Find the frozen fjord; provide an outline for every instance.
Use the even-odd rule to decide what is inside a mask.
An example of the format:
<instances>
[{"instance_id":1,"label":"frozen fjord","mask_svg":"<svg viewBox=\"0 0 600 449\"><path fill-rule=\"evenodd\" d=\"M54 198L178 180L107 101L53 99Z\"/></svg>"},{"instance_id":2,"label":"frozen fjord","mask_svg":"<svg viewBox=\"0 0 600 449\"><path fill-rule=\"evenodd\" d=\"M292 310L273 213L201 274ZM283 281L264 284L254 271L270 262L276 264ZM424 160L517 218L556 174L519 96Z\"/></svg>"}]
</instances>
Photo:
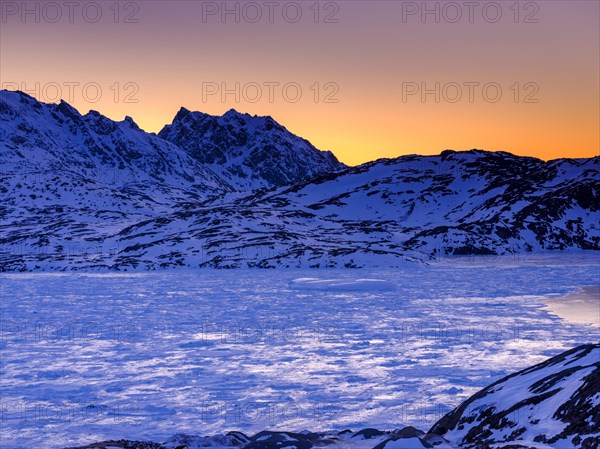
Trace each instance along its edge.
<instances>
[{"instance_id":1,"label":"frozen fjord","mask_svg":"<svg viewBox=\"0 0 600 449\"><path fill-rule=\"evenodd\" d=\"M545 300L600 283L597 254L547 257L540 255L524 260L472 258L448 259L428 267L417 266L399 270L297 270L170 271L147 273L8 274L0 277L2 340L2 448L59 447L111 438L163 440L177 432L208 434L235 429L250 432L266 429L311 430L374 427L393 428L411 424L426 430L432 423L474 392L505 375L581 343L599 341L598 327L567 322L545 309ZM290 288L290 281L301 278L328 279L321 289ZM376 279L395 284L396 289L369 289L357 279ZM335 289L342 281L360 288Z\"/></svg>"}]
</instances>

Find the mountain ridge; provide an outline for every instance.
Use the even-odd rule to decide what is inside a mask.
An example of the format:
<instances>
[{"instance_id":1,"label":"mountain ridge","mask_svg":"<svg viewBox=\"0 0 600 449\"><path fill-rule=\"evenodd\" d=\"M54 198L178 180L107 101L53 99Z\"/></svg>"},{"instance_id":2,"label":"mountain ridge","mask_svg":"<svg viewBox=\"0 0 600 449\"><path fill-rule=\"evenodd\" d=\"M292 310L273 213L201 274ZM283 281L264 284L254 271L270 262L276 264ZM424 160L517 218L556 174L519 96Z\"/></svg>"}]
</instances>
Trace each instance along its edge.
<instances>
[{"instance_id":1,"label":"mountain ridge","mask_svg":"<svg viewBox=\"0 0 600 449\"><path fill-rule=\"evenodd\" d=\"M435 156L404 155L347 167L267 117L252 116L232 110L220 117L181 109L174 120L158 134L145 133L130 117L116 123L94 110L83 116L67 103L43 104L26 94L0 91L0 200L0 271L57 270L130 270L187 267L237 268L242 267L341 267L402 266L411 262L432 262L449 256L523 254L552 250L600 250L600 158L543 160L500 152L446 150Z\"/></svg>"},{"instance_id":2,"label":"mountain ridge","mask_svg":"<svg viewBox=\"0 0 600 449\"><path fill-rule=\"evenodd\" d=\"M247 189L268 188L289 184L324 173L344 169L345 165L339 162L331 152L319 151L308 141L291 133L270 116L253 116L231 109L221 116L216 116L181 108L171 123L163 127L158 136L183 148L194 158L224 176L236 188Z\"/></svg>"}]
</instances>

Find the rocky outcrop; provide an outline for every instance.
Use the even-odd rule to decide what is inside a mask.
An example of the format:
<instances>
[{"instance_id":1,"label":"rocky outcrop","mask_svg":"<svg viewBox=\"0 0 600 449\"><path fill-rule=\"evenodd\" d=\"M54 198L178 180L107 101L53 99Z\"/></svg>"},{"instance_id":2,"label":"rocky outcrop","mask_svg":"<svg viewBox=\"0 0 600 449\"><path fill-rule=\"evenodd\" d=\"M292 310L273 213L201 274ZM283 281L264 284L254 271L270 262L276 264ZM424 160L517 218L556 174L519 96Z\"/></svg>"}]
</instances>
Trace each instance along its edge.
<instances>
[{"instance_id":1,"label":"rocky outcrop","mask_svg":"<svg viewBox=\"0 0 600 449\"><path fill-rule=\"evenodd\" d=\"M472 449L483 447L511 447L515 444L521 444L526 448L528 441L533 447L537 442L555 448L592 449L600 446L600 344L580 346L534 366L508 376L481 390L437 422L429 431L443 436L461 447Z\"/></svg>"}]
</instances>

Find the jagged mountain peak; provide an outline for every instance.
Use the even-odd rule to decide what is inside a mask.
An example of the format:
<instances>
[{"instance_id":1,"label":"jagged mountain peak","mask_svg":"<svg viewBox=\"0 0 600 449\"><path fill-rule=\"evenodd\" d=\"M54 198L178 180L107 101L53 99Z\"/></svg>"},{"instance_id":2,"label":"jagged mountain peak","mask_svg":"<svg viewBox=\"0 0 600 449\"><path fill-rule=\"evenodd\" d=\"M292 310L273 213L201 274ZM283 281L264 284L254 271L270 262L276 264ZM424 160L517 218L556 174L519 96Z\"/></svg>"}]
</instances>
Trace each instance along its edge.
<instances>
[{"instance_id":1,"label":"jagged mountain peak","mask_svg":"<svg viewBox=\"0 0 600 449\"><path fill-rule=\"evenodd\" d=\"M1 91L0 112L6 117L16 117L34 130L42 122L50 126L48 120L67 127L71 138L76 134L85 140L85 145L95 147L92 153L103 154L103 160L113 159L112 164L124 166L100 147L108 145L108 153L113 153L115 148L131 146L131 142L140 139L154 147L175 146L180 149L198 165L217 173L221 178L221 183L243 191L287 185L344 168L331 152L318 150L309 142L291 133L271 117L251 115L231 109L221 116L215 116L181 107L170 125L166 125L158 135L143 132L130 116L119 123L92 109L83 115L65 101L55 104L41 103L26 93ZM111 142L98 146L97 136L101 136ZM52 117L40 121L42 111ZM136 159L139 148L130 153ZM91 131L96 137L87 136ZM46 144L39 144L40 149Z\"/></svg>"},{"instance_id":2,"label":"jagged mountain peak","mask_svg":"<svg viewBox=\"0 0 600 449\"><path fill-rule=\"evenodd\" d=\"M200 162L207 165L239 190L254 190L260 188L269 188L291 184L345 168L332 153L316 149L310 142L295 135L269 116L254 116L231 109L221 116L216 116L181 108L171 124L166 126L159 132L158 136L183 148L194 158Z\"/></svg>"},{"instance_id":3,"label":"jagged mountain peak","mask_svg":"<svg viewBox=\"0 0 600 449\"><path fill-rule=\"evenodd\" d=\"M222 117L224 118L251 117L251 115L250 114L238 112L235 108L230 108L229 110L224 113Z\"/></svg>"},{"instance_id":4,"label":"jagged mountain peak","mask_svg":"<svg viewBox=\"0 0 600 449\"><path fill-rule=\"evenodd\" d=\"M136 130L142 130L134 120L133 118L129 116L125 116L123 123L127 124L128 125L132 128Z\"/></svg>"},{"instance_id":5,"label":"jagged mountain peak","mask_svg":"<svg viewBox=\"0 0 600 449\"><path fill-rule=\"evenodd\" d=\"M6 204L18 204L16 197L33 197L34 201L21 199L21 204L31 203L32 207L41 205L37 190L56 183L43 184L45 176L51 177L53 172L60 172L66 184L73 182L72 191L60 193L56 191L57 196L66 195L81 203L87 203L94 195L118 197L136 192L144 192L142 202L149 208L184 200L203 198L224 193L231 190L227 183L189 156L180 148L140 129L130 116L117 123L94 109L83 115L65 101L55 104L42 103L22 92L0 91L0 163L4 168L8 183L19 182L22 172L37 173L35 177L22 179L15 198L7 198ZM48 201L59 201L51 194L46 194ZM120 201L107 200L111 208ZM92 192L92 184L103 192Z\"/></svg>"},{"instance_id":6,"label":"jagged mountain peak","mask_svg":"<svg viewBox=\"0 0 600 449\"><path fill-rule=\"evenodd\" d=\"M267 132L274 128L288 132L286 128L275 120L272 116L268 115L263 116L259 115L253 115L239 111L232 107L222 115L214 115L198 111L192 111L182 106L175 116L171 124L165 126L164 129L169 129L176 125L184 124L192 126L204 123L208 120L214 122L218 123L224 127L233 123L242 126L250 126L254 128L264 128Z\"/></svg>"},{"instance_id":7,"label":"jagged mountain peak","mask_svg":"<svg viewBox=\"0 0 600 449\"><path fill-rule=\"evenodd\" d=\"M210 115L199 112L195 112L188 109L184 107L181 107L175 116L172 124L181 123L187 123L187 122L200 120L205 117L209 117ZM172 125L167 125L164 127L171 126Z\"/></svg>"},{"instance_id":8,"label":"jagged mountain peak","mask_svg":"<svg viewBox=\"0 0 600 449\"><path fill-rule=\"evenodd\" d=\"M56 106L55 110L59 112L64 116L71 119L72 120L77 120L81 119L81 115L75 108L65 101L61 99L61 102Z\"/></svg>"}]
</instances>

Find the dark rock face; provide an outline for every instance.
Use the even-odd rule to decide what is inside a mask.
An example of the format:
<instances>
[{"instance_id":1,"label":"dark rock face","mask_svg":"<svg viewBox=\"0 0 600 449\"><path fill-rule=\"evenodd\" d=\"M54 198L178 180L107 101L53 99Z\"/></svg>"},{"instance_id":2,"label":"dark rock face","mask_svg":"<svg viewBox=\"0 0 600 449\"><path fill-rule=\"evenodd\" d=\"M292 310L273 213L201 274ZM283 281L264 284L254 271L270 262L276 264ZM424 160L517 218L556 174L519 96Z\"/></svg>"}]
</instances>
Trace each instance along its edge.
<instances>
[{"instance_id":1,"label":"dark rock face","mask_svg":"<svg viewBox=\"0 0 600 449\"><path fill-rule=\"evenodd\" d=\"M447 442L442 436L431 434L427 434L424 432L411 426L409 426L387 433L389 437L377 445L372 449L403 449L404 447L411 448L432 448L438 445L442 445L442 447L447 448Z\"/></svg>"},{"instance_id":2,"label":"dark rock face","mask_svg":"<svg viewBox=\"0 0 600 449\"><path fill-rule=\"evenodd\" d=\"M422 431L413 427L414 426L407 426L400 430L392 433L392 439L408 438L421 437L425 435L425 432Z\"/></svg>"},{"instance_id":3,"label":"dark rock face","mask_svg":"<svg viewBox=\"0 0 600 449\"><path fill-rule=\"evenodd\" d=\"M319 151L307 141L292 134L270 117L257 117L231 110L221 117L195 112L182 108L174 119L172 124L164 127L158 136L175 144L189 152L192 157L211 168L236 188L244 191L288 185L313 178L324 173L342 170L346 167L337 160L332 153Z\"/></svg>"},{"instance_id":4,"label":"dark rock face","mask_svg":"<svg viewBox=\"0 0 600 449\"><path fill-rule=\"evenodd\" d=\"M226 434L226 437L230 437L232 438L232 442L237 445L244 445L250 442L250 438L246 435L244 433L236 431L231 431Z\"/></svg>"},{"instance_id":5,"label":"dark rock face","mask_svg":"<svg viewBox=\"0 0 600 449\"><path fill-rule=\"evenodd\" d=\"M253 436L248 444L244 446L244 449L277 449L281 448L298 449L309 449L313 447L315 441L319 440L318 436L314 434L306 434L308 435L286 432L263 431Z\"/></svg>"},{"instance_id":6,"label":"dark rock face","mask_svg":"<svg viewBox=\"0 0 600 449\"><path fill-rule=\"evenodd\" d=\"M164 447L159 443L137 441L123 440L111 440L83 446L74 447L69 449L104 449L112 447L116 447L124 449L164 449Z\"/></svg>"},{"instance_id":7,"label":"dark rock face","mask_svg":"<svg viewBox=\"0 0 600 449\"><path fill-rule=\"evenodd\" d=\"M430 433L443 435L452 442L470 449L505 443L507 449L514 440L521 440L547 444L551 447L581 449L600 447L600 344L580 346L532 367L506 377L477 393L439 421L431 428Z\"/></svg>"},{"instance_id":8,"label":"dark rock face","mask_svg":"<svg viewBox=\"0 0 600 449\"><path fill-rule=\"evenodd\" d=\"M193 435L177 434L164 443L144 442L124 440L112 440L69 449L104 449L108 447L116 447L126 449L183 449L216 448L263 449L278 449L282 448L295 449L306 449L328 447L335 448L337 444L344 444L344 441L355 440L395 441L404 438L409 438L405 435L401 436L402 432L397 433L380 431L376 429L369 428L355 433L349 430L336 433L325 433L309 432L301 433L274 431L262 431L251 437L239 432L230 432L225 435L219 435L204 437ZM417 447L429 448L433 447L425 441L418 440L423 444ZM411 427L410 432L417 431Z\"/></svg>"},{"instance_id":9,"label":"dark rock face","mask_svg":"<svg viewBox=\"0 0 600 449\"><path fill-rule=\"evenodd\" d=\"M419 437L404 437L406 438L388 439L380 443L372 449L384 449L393 447L398 448L402 448L405 444L407 448L408 446L412 447L433 448L433 446Z\"/></svg>"},{"instance_id":10,"label":"dark rock face","mask_svg":"<svg viewBox=\"0 0 600 449\"><path fill-rule=\"evenodd\" d=\"M386 432L381 431L377 429L371 428L367 428L358 432L351 437L353 438L357 438L370 439L386 434Z\"/></svg>"}]
</instances>

